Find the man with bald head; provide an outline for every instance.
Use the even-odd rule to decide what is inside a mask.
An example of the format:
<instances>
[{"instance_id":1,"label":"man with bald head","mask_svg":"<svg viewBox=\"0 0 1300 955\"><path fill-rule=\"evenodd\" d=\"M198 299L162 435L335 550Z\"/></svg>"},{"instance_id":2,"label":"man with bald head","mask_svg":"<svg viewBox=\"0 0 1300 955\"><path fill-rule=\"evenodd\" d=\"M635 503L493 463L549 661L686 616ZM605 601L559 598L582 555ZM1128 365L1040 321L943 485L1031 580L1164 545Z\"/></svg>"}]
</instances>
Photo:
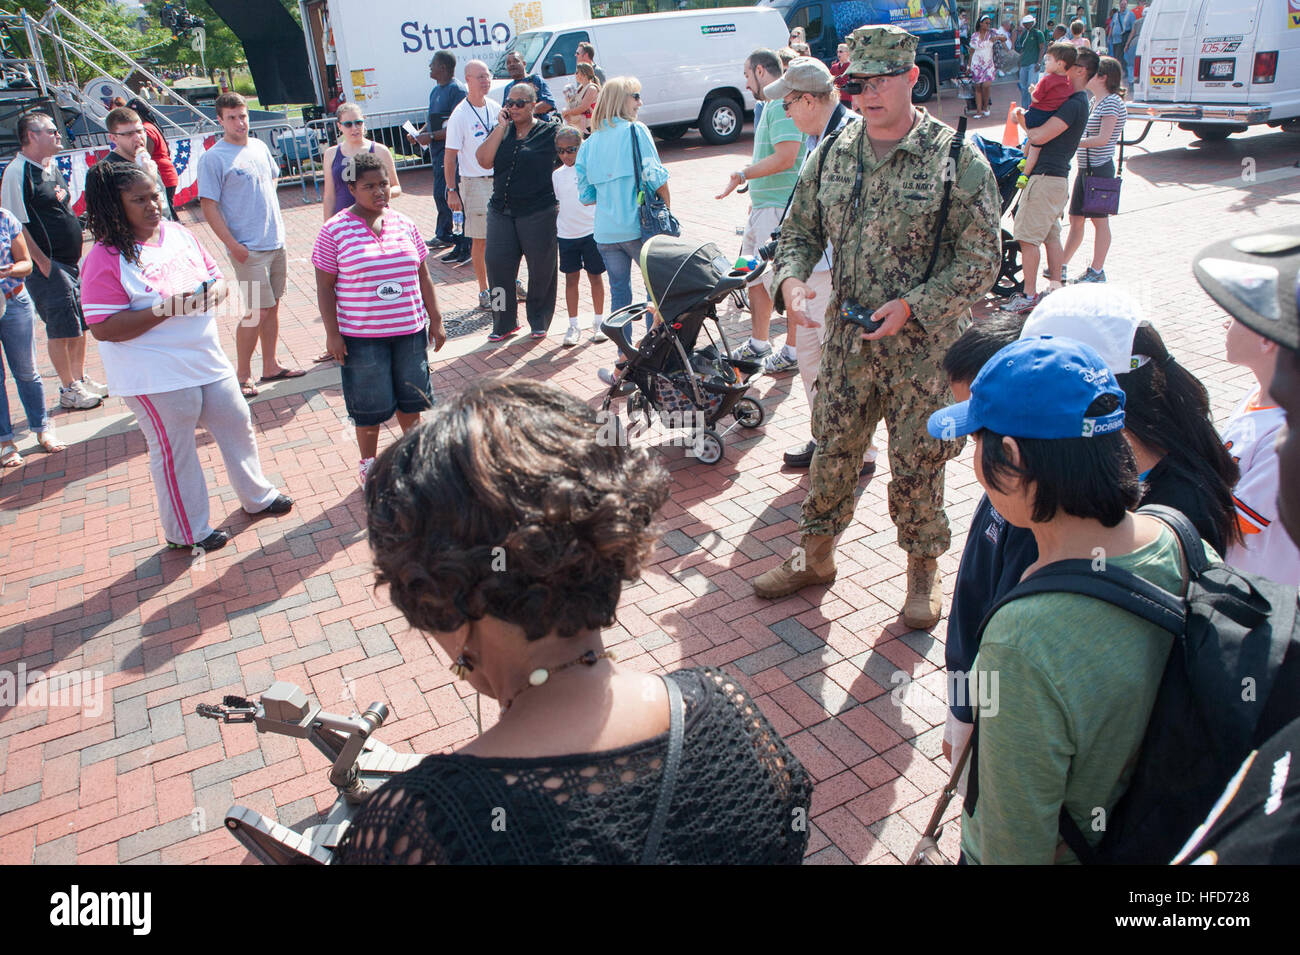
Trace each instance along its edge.
<instances>
[{"instance_id":1,"label":"man with bald head","mask_svg":"<svg viewBox=\"0 0 1300 955\"><path fill-rule=\"evenodd\" d=\"M471 241L470 256L479 288L479 308L490 308L485 257L487 206L493 188L493 172L479 165L475 157L477 149L486 139L498 120L502 104L487 97L491 84L491 77L485 62L471 59L465 66L466 97L454 109L446 124L445 150L443 160L447 203L452 210L464 212L464 236Z\"/></svg>"}]
</instances>

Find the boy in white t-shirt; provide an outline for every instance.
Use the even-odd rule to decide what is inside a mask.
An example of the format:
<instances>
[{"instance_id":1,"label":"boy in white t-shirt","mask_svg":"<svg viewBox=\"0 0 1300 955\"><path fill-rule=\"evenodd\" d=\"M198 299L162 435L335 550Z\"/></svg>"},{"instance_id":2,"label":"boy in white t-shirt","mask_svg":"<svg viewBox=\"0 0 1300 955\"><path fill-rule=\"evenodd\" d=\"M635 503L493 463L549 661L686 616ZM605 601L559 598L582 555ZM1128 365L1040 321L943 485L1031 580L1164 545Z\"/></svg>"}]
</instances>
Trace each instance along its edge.
<instances>
[{"instance_id":1,"label":"boy in white t-shirt","mask_svg":"<svg viewBox=\"0 0 1300 955\"><path fill-rule=\"evenodd\" d=\"M585 270L588 276L594 312L591 336L592 342L605 340L600 328L603 318L605 291L602 276L606 268L594 238L594 206L584 206L579 199L574 166L582 139L581 131L572 126L565 126L555 134L555 144L562 165L553 172L553 186L559 205L557 224L559 255L559 268L565 277L565 291L569 325L563 341L565 347L575 346L582 341L578 315L581 272Z\"/></svg>"},{"instance_id":2,"label":"boy in white t-shirt","mask_svg":"<svg viewBox=\"0 0 1300 955\"><path fill-rule=\"evenodd\" d=\"M1286 424L1285 412L1267 398L1276 363L1278 345L1230 318L1226 323L1225 356L1229 362L1247 367L1253 372L1259 387L1246 397L1221 432L1225 445L1240 467L1241 476L1233 491L1238 525L1244 542L1229 546L1223 560L1230 566L1263 576L1289 586L1300 586L1300 550L1290 538L1278 519L1279 464L1275 444L1278 433Z\"/></svg>"}]
</instances>

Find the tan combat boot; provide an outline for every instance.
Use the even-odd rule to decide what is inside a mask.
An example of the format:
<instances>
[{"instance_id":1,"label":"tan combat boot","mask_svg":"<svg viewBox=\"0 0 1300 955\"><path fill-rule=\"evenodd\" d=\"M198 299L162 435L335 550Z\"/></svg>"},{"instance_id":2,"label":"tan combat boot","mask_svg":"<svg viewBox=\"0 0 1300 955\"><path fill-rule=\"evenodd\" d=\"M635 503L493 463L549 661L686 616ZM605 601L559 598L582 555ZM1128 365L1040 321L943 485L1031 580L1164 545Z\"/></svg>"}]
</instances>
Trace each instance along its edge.
<instances>
[{"instance_id":1,"label":"tan combat boot","mask_svg":"<svg viewBox=\"0 0 1300 955\"><path fill-rule=\"evenodd\" d=\"M786 561L754 579L753 584L755 594L761 598L774 599L789 595L808 586L829 584L835 580L837 571L834 561L835 540L831 536L805 535Z\"/></svg>"},{"instance_id":2,"label":"tan combat boot","mask_svg":"<svg viewBox=\"0 0 1300 955\"><path fill-rule=\"evenodd\" d=\"M902 622L911 629L929 630L937 624L941 615L942 589L941 578L936 559L909 554L907 573L907 595L902 614Z\"/></svg>"}]
</instances>

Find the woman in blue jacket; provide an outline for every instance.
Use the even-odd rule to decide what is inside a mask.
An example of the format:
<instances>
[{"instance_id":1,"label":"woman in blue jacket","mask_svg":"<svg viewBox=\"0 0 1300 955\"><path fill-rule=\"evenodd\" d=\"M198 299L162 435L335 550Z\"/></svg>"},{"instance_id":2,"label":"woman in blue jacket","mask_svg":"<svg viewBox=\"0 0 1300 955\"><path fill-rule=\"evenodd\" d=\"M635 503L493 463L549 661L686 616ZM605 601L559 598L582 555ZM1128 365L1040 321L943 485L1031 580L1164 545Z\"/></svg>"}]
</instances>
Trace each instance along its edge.
<instances>
[{"instance_id":1,"label":"woman in blue jacket","mask_svg":"<svg viewBox=\"0 0 1300 955\"><path fill-rule=\"evenodd\" d=\"M633 136L637 143L641 160L640 179L644 189L653 190L669 203L668 173L661 163L652 137L646 126L635 119L641 105L640 82L634 77L614 77L601 88L592 119L592 133L580 148L575 165L579 197L584 204L596 206L594 237L608 270L611 293L611 313L632 303L631 270L633 261L638 263L642 244L633 150ZM613 381L610 369L600 369L600 378L608 383Z\"/></svg>"}]
</instances>

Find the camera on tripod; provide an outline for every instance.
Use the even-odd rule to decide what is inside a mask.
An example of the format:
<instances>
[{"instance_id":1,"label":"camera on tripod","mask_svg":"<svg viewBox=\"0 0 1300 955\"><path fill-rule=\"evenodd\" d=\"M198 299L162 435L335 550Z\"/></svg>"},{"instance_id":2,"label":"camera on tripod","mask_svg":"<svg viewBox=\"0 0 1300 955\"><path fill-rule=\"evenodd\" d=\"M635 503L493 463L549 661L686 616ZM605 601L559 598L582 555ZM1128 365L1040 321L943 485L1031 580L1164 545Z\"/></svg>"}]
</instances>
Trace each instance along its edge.
<instances>
[{"instance_id":1,"label":"camera on tripod","mask_svg":"<svg viewBox=\"0 0 1300 955\"><path fill-rule=\"evenodd\" d=\"M174 38L178 37L195 29L201 29L205 27L205 20L191 14L183 0L178 7L170 3L165 3L159 13L161 24L171 30Z\"/></svg>"}]
</instances>

